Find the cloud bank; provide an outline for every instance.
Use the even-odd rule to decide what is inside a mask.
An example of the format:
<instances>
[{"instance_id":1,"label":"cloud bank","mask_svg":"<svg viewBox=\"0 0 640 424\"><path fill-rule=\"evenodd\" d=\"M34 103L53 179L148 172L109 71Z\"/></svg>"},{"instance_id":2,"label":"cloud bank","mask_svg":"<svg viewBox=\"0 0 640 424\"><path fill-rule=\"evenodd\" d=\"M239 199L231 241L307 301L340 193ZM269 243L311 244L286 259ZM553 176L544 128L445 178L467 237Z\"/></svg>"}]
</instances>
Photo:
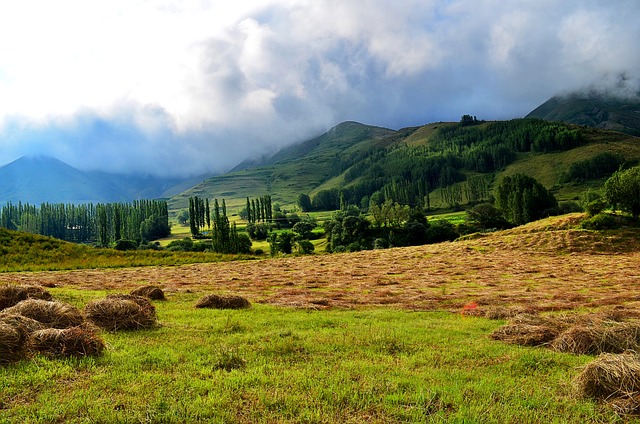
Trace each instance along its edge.
<instances>
[{"instance_id":1,"label":"cloud bank","mask_svg":"<svg viewBox=\"0 0 640 424\"><path fill-rule=\"evenodd\" d=\"M485 119L519 118L553 95L588 87L636 96L640 87L640 28L635 0L516 1L428 0L244 0L233 5L223 0L153 0L96 2L83 0L25 0L0 6L0 165L26 154L51 154L79 168L177 175L226 170L246 158L255 157L319 134L342 121L351 120L393 128L444 120L458 120L463 113Z\"/></svg>"}]
</instances>

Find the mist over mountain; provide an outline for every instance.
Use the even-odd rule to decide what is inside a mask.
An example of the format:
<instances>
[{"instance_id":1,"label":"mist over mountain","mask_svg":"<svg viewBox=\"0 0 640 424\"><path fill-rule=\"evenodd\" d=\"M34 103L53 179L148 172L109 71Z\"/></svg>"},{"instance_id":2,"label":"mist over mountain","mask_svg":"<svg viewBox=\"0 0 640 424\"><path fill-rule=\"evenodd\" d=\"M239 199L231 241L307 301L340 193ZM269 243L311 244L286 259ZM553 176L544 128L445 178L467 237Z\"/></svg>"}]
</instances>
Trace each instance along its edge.
<instances>
[{"instance_id":1,"label":"mist over mountain","mask_svg":"<svg viewBox=\"0 0 640 424\"><path fill-rule=\"evenodd\" d=\"M600 91L589 90L553 97L529 113L526 117L543 119L551 121L559 121L626 133L631 135L640 136L640 95L622 96Z\"/></svg>"},{"instance_id":2,"label":"mist over mountain","mask_svg":"<svg viewBox=\"0 0 640 424\"><path fill-rule=\"evenodd\" d=\"M35 155L22 157L0 168L0 205L9 202L20 202L38 205L43 202L52 203L86 203L127 202L137 199L169 196L186 189L179 185L186 182L190 186L198 181L173 178L164 178L127 174L113 174L102 172L88 172L79 170L53 157Z\"/></svg>"}]
</instances>

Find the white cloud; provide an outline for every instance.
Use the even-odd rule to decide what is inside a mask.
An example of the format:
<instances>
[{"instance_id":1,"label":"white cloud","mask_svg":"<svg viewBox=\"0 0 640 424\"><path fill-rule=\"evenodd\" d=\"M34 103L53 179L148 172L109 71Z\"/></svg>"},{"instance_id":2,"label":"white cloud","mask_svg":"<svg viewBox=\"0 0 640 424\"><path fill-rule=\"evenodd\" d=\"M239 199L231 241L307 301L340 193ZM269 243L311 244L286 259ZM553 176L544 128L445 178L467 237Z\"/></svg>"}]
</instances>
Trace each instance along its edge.
<instances>
[{"instance_id":1,"label":"white cloud","mask_svg":"<svg viewBox=\"0 0 640 424\"><path fill-rule=\"evenodd\" d=\"M23 152L36 150L58 154L64 160L83 162L74 152L89 145L96 155L84 155L84 165L118 168L141 167L150 172L184 172L227 167L250 155L258 155L313 135L346 119L393 127L456 119L467 112L489 120L521 116L557 92L596 84L632 93L638 84L640 26L636 22L636 1L554 1L392 0L182 0L113 0L108 2L85 0L23 0L0 5L0 164ZM619 76L624 73L626 81L620 89Z\"/></svg>"}]
</instances>

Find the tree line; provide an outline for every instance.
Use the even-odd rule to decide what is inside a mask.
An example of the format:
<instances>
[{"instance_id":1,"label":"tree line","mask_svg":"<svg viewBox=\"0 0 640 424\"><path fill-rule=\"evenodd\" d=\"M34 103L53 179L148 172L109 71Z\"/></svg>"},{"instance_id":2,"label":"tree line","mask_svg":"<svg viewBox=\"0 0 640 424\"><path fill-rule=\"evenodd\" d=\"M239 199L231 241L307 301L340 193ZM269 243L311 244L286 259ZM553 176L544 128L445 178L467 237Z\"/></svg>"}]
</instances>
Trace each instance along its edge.
<instances>
[{"instance_id":1,"label":"tree line","mask_svg":"<svg viewBox=\"0 0 640 424\"><path fill-rule=\"evenodd\" d=\"M42 203L40 207L20 202L16 205L10 202L0 209L0 226L7 229L22 231L54 237L63 240L79 243L93 243L103 247L109 246L119 240L129 240L137 244L165 237L170 234L167 205L166 201L152 200L138 200L131 203L81 204L56 204Z\"/></svg>"}]
</instances>

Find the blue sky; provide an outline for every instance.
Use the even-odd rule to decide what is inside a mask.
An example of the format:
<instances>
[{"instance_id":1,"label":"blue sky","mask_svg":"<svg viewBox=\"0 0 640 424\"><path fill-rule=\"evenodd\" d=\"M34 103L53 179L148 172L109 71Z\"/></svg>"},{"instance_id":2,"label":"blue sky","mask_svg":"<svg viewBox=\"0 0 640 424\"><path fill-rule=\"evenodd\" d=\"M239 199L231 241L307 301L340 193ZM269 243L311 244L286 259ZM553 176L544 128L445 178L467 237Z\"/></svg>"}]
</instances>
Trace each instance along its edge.
<instances>
[{"instance_id":1,"label":"blue sky","mask_svg":"<svg viewBox=\"0 0 640 424\"><path fill-rule=\"evenodd\" d=\"M49 154L82 169L179 175L226 170L246 158L267 154L284 146L313 137L346 119L392 128L459 119L463 113L483 119L508 119L522 116L553 95L593 87L626 95L637 93L640 83L640 29L638 0L507 0L257 0L111 0L23 0L0 4L0 166L26 154Z\"/></svg>"}]
</instances>

